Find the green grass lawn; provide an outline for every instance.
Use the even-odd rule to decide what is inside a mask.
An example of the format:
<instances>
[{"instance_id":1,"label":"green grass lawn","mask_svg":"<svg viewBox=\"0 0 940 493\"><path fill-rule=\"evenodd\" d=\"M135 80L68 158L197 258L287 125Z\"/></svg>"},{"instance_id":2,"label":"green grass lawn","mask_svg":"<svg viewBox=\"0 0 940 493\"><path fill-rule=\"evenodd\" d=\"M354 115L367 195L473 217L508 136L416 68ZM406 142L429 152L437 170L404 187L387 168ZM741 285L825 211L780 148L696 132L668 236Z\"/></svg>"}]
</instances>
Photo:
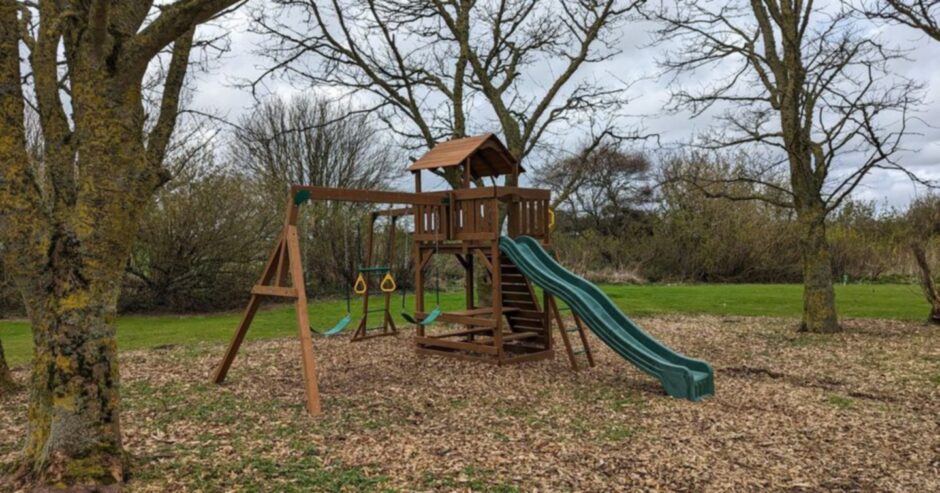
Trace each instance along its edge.
<instances>
[{"instance_id":1,"label":"green grass lawn","mask_svg":"<svg viewBox=\"0 0 940 493\"><path fill-rule=\"evenodd\" d=\"M604 290L630 317L673 313L787 317L796 318L800 317L802 287L798 285L740 284L732 285L714 285L603 285ZM220 342L229 340L241 313L174 316L123 316L118 320L118 341L122 351L168 344L189 344L197 342ZM918 287L914 285L839 285L836 289L839 311L841 317L894 319L913 321L925 319L928 309ZM287 336L295 333L294 312L290 305L270 307L259 312L248 334L248 339L261 339ZM13 366L27 361L31 350L31 341L28 321L0 321L0 334L7 357ZM341 301L317 301L310 304L311 323L319 330L325 330L345 315L345 303ZM460 309L463 305L463 293L442 294L442 304L445 309ZM393 304L396 317L400 306L400 298L396 296ZM433 303L433 294L429 294L427 301ZM409 306L414 302L409 292Z\"/></svg>"}]
</instances>

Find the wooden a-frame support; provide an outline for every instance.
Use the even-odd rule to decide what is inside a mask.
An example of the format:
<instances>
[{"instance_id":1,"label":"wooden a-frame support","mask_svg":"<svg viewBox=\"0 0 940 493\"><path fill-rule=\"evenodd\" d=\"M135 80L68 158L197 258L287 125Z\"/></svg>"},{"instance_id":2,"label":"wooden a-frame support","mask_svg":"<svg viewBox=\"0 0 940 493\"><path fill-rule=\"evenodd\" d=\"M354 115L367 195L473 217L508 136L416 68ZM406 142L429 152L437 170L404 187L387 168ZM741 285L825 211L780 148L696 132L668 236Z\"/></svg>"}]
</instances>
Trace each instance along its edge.
<instances>
[{"instance_id":1,"label":"wooden a-frame support","mask_svg":"<svg viewBox=\"0 0 940 493\"><path fill-rule=\"evenodd\" d=\"M312 336L310 331L306 291L305 290L298 235L296 226L288 223L284 227L257 284L251 289L251 296L234 336L222 360L214 372L213 381L217 384L223 383L235 357L260 304L262 296L293 298L295 302L296 319L301 348L302 371L307 402L306 409L311 416L318 416L321 412L321 408ZM289 275L291 283L286 284Z\"/></svg>"},{"instance_id":2,"label":"wooden a-frame support","mask_svg":"<svg viewBox=\"0 0 940 493\"><path fill-rule=\"evenodd\" d=\"M296 319L301 347L302 371L309 415L318 416L321 412L321 407L313 343L310 327L297 224L300 205L308 200L368 203L379 203L439 205L442 198L415 193L376 191L295 185L291 187L284 225L260 278L251 291L251 296L239 324L222 360L214 371L212 379L217 384L223 383L264 296L291 298L295 300ZM400 209L390 214L403 215L411 213L411 209Z\"/></svg>"}]
</instances>

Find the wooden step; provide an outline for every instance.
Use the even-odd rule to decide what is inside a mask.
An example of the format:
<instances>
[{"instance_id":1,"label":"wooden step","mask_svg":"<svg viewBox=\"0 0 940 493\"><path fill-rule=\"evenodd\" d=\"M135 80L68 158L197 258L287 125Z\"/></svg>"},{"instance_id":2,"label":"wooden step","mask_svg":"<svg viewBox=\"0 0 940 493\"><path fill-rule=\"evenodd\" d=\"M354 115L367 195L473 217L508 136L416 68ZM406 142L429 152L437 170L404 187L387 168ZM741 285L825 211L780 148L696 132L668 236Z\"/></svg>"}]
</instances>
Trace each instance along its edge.
<instances>
[{"instance_id":1,"label":"wooden step","mask_svg":"<svg viewBox=\"0 0 940 493\"><path fill-rule=\"evenodd\" d=\"M520 301L507 300L503 302L503 306L509 306L507 307L517 308L521 310L533 310L539 308L535 304L530 301L528 303Z\"/></svg>"},{"instance_id":2,"label":"wooden step","mask_svg":"<svg viewBox=\"0 0 940 493\"><path fill-rule=\"evenodd\" d=\"M537 303L532 298L527 296L523 298L516 294L509 293L513 296L503 296L503 304L506 305L510 304L523 310L537 311ZM525 308L521 305L524 305L529 308Z\"/></svg>"},{"instance_id":3,"label":"wooden step","mask_svg":"<svg viewBox=\"0 0 940 493\"><path fill-rule=\"evenodd\" d=\"M502 335L503 342L517 341L522 340L535 338L541 336L541 333L531 332L517 332L513 333L507 333ZM482 337L475 340L481 343L493 343L495 340L495 338L486 337Z\"/></svg>"},{"instance_id":4,"label":"wooden step","mask_svg":"<svg viewBox=\"0 0 940 493\"><path fill-rule=\"evenodd\" d=\"M527 292L522 293L520 292L504 292L503 297L504 303L506 300L521 301L526 301L534 304L531 294Z\"/></svg>"},{"instance_id":5,"label":"wooden step","mask_svg":"<svg viewBox=\"0 0 940 493\"><path fill-rule=\"evenodd\" d=\"M514 329L525 331L533 331L544 332L544 326L540 325L518 324L511 324Z\"/></svg>"},{"instance_id":6,"label":"wooden step","mask_svg":"<svg viewBox=\"0 0 940 493\"><path fill-rule=\"evenodd\" d=\"M512 314L512 318L518 320L522 320L541 321L545 318L543 312L535 311L531 311L516 309Z\"/></svg>"}]
</instances>

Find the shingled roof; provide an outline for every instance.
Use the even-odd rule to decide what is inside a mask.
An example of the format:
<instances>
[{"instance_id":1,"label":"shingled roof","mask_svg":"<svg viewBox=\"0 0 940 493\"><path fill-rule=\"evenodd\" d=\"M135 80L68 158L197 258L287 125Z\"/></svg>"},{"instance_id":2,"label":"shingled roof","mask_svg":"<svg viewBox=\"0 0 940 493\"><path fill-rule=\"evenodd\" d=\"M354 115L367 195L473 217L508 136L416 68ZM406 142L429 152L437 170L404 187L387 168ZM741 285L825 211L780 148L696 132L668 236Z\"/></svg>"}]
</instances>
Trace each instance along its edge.
<instances>
[{"instance_id":1,"label":"shingled roof","mask_svg":"<svg viewBox=\"0 0 940 493\"><path fill-rule=\"evenodd\" d=\"M416 171L449 167L462 165L469 157L471 175L475 178L513 174L513 167L518 166L518 162L495 135L491 133L453 140L439 143L409 167L409 171ZM519 172L524 172L520 165Z\"/></svg>"}]
</instances>

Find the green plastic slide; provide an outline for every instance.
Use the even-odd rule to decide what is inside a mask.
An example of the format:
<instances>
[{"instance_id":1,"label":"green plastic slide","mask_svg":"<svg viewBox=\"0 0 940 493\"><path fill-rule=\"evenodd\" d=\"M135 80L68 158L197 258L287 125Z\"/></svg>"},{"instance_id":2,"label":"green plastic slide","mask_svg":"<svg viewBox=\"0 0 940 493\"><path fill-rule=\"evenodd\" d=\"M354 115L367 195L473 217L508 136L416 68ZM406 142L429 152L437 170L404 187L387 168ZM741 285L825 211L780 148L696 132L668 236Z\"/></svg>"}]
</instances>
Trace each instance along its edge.
<instances>
[{"instance_id":1,"label":"green plastic slide","mask_svg":"<svg viewBox=\"0 0 940 493\"><path fill-rule=\"evenodd\" d=\"M714 394L714 380L712 368L705 361L689 358L673 351L645 332L621 312L619 308L595 285L569 271L556 262L537 240L524 236L514 239L504 236L500 239L500 249L522 272L532 282L569 305L574 313L607 345L621 356L646 373L658 379L670 396L696 401Z\"/></svg>"}]
</instances>

